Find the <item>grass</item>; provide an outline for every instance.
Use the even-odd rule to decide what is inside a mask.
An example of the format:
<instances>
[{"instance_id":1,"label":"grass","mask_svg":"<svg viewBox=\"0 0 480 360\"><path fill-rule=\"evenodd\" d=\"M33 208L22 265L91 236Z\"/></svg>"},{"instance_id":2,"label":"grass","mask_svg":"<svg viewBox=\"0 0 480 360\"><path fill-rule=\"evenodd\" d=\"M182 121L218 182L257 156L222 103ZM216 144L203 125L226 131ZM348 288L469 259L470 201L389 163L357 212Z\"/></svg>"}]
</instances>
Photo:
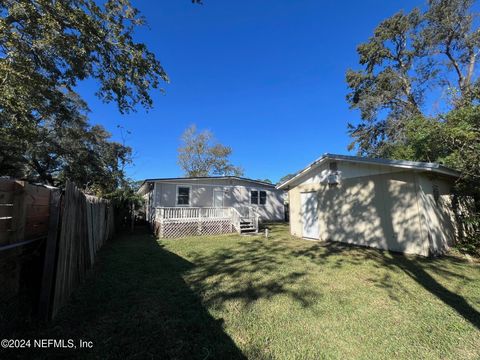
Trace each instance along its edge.
<instances>
[{"instance_id":1,"label":"grass","mask_svg":"<svg viewBox=\"0 0 480 360\"><path fill-rule=\"evenodd\" d=\"M292 238L286 225L271 225L269 240L260 236L244 237L233 235L158 241L146 233L122 237L110 243L101 252L94 276L75 292L72 300L51 325L18 332L10 337L65 338L90 340L94 342L94 350L64 350L59 355L100 358L232 359L236 358L275 359L365 358L479 359L480 352L480 266L455 256L432 259L405 256L369 249L345 246L341 244L325 244ZM47 351L41 350L36 356L46 357Z\"/></svg>"}]
</instances>

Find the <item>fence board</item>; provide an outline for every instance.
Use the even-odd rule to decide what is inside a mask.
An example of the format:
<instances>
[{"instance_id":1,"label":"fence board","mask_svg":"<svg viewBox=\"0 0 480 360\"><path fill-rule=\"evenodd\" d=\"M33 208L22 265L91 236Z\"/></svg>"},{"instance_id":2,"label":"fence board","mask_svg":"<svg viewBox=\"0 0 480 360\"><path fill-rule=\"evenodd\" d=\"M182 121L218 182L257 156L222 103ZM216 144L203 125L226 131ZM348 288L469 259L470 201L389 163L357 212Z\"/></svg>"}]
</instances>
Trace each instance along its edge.
<instances>
[{"instance_id":1,"label":"fence board","mask_svg":"<svg viewBox=\"0 0 480 360\"><path fill-rule=\"evenodd\" d=\"M48 205L41 208L35 207L37 203L44 204L44 199L49 196L49 189L42 186L30 185L25 182L11 179L0 179L0 285L0 298L7 301L18 296L26 297L31 296L36 299L38 289L40 269L39 265L43 260L42 241L36 241L46 237L48 229L42 228L42 224L48 217Z\"/></svg>"},{"instance_id":2,"label":"fence board","mask_svg":"<svg viewBox=\"0 0 480 360\"><path fill-rule=\"evenodd\" d=\"M15 180L9 179L0 179L0 192L12 192L14 189L15 184Z\"/></svg>"},{"instance_id":3,"label":"fence board","mask_svg":"<svg viewBox=\"0 0 480 360\"><path fill-rule=\"evenodd\" d=\"M14 183L14 189L13 193L14 195L12 205L13 203L12 222L12 232L8 243L13 243L23 241L25 232L26 212L26 196L25 187L26 183L23 181L18 181Z\"/></svg>"},{"instance_id":4,"label":"fence board","mask_svg":"<svg viewBox=\"0 0 480 360\"><path fill-rule=\"evenodd\" d=\"M10 237L10 233L8 232L6 232L0 231L0 246L8 244Z\"/></svg>"},{"instance_id":5,"label":"fence board","mask_svg":"<svg viewBox=\"0 0 480 360\"><path fill-rule=\"evenodd\" d=\"M13 200L14 195L12 191L0 191L0 204L10 204L14 201Z\"/></svg>"},{"instance_id":6,"label":"fence board","mask_svg":"<svg viewBox=\"0 0 480 360\"><path fill-rule=\"evenodd\" d=\"M11 231L12 225L12 219L10 218L0 218L0 231L3 232L7 232Z\"/></svg>"},{"instance_id":7,"label":"fence board","mask_svg":"<svg viewBox=\"0 0 480 360\"><path fill-rule=\"evenodd\" d=\"M41 205L27 204L26 215L27 217L36 216L44 216L48 217L49 215L49 209L50 211L49 205Z\"/></svg>"},{"instance_id":8,"label":"fence board","mask_svg":"<svg viewBox=\"0 0 480 360\"><path fill-rule=\"evenodd\" d=\"M12 216L13 210L13 204L6 204L6 206L1 206L0 204L0 218L4 217L8 217Z\"/></svg>"},{"instance_id":9,"label":"fence board","mask_svg":"<svg viewBox=\"0 0 480 360\"><path fill-rule=\"evenodd\" d=\"M101 247L113 234L113 208L106 200L84 194L71 183L67 183L63 203L61 221L61 228L58 242L56 276L52 298L53 302L51 312L53 318L68 299L73 291L84 279L88 271L93 265L96 253Z\"/></svg>"},{"instance_id":10,"label":"fence board","mask_svg":"<svg viewBox=\"0 0 480 360\"><path fill-rule=\"evenodd\" d=\"M35 280L37 285L42 283L38 306L43 319L51 319L65 303L75 288L81 283L92 266L97 252L114 233L114 217L112 205L106 200L84 194L71 183L67 183L64 196L59 189L48 188L10 179L0 179L0 285L0 300L15 296L21 287L31 283L25 280ZM30 266L36 274L42 274L42 279L36 279L31 273L28 279L22 279ZM33 261L37 262L42 261L43 272L37 269ZM43 252L43 242L37 242L36 239L48 239Z\"/></svg>"},{"instance_id":11,"label":"fence board","mask_svg":"<svg viewBox=\"0 0 480 360\"><path fill-rule=\"evenodd\" d=\"M51 313L53 289L55 274L55 262L57 247L58 233L59 235L61 201L62 197L60 190L56 190L51 192L50 203L50 207L49 228L45 251L45 257L43 267L41 291L39 299L39 317L44 320L49 320Z\"/></svg>"},{"instance_id":12,"label":"fence board","mask_svg":"<svg viewBox=\"0 0 480 360\"><path fill-rule=\"evenodd\" d=\"M24 190L26 194L26 198L25 198L27 205L43 205L48 206L50 199L50 190L47 188L30 184L25 184Z\"/></svg>"}]
</instances>

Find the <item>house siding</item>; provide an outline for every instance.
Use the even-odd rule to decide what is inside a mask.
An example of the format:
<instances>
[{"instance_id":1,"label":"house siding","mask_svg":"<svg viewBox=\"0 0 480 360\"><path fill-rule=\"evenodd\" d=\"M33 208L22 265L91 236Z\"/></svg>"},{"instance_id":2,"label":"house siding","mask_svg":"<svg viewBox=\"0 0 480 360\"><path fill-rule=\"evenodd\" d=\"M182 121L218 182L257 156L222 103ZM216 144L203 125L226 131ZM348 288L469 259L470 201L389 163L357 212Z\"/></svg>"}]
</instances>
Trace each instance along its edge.
<instances>
[{"instance_id":1,"label":"house siding","mask_svg":"<svg viewBox=\"0 0 480 360\"><path fill-rule=\"evenodd\" d=\"M208 179L194 180L183 179L179 180L164 180L155 182L155 189L152 203L152 207L176 207L176 196L177 186L191 186L190 207L214 207L213 195L214 197L214 191L224 191L224 207L233 207L245 214L248 210L248 207L253 207L258 211L261 220L283 221L285 217L284 214L284 196L285 192L266 185L254 183L248 181L232 179ZM262 190L267 192L267 200L265 205L260 205L250 204L250 190Z\"/></svg>"}]
</instances>

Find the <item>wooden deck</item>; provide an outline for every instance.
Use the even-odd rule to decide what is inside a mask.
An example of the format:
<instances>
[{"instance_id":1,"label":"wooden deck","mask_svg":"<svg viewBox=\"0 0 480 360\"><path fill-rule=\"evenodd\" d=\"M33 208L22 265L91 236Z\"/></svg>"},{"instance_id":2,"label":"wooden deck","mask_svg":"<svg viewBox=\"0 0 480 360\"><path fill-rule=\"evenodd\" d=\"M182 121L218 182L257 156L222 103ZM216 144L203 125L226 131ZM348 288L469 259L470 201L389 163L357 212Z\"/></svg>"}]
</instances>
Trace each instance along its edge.
<instances>
[{"instance_id":1,"label":"wooden deck","mask_svg":"<svg viewBox=\"0 0 480 360\"><path fill-rule=\"evenodd\" d=\"M158 207L155 211L155 219L153 225L155 233L161 238L176 238L200 235L215 235L235 232L240 233L245 232L258 231L258 214L249 208L248 214L242 214L236 209L232 207Z\"/></svg>"}]
</instances>

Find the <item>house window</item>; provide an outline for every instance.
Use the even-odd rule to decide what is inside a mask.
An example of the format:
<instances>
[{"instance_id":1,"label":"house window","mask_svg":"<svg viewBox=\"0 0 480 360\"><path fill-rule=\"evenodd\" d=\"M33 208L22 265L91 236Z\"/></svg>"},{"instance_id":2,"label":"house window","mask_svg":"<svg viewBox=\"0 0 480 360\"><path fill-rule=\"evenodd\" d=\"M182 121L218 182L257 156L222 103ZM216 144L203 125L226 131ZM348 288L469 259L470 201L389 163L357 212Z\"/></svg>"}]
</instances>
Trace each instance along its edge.
<instances>
[{"instance_id":1,"label":"house window","mask_svg":"<svg viewBox=\"0 0 480 360\"><path fill-rule=\"evenodd\" d=\"M251 204L260 205L266 205L267 195L266 191L251 190L251 197L250 202Z\"/></svg>"},{"instance_id":2,"label":"house window","mask_svg":"<svg viewBox=\"0 0 480 360\"><path fill-rule=\"evenodd\" d=\"M329 169L333 172L339 171L338 170L337 162L330 162L329 165Z\"/></svg>"},{"instance_id":3,"label":"house window","mask_svg":"<svg viewBox=\"0 0 480 360\"><path fill-rule=\"evenodd\" d=\"M186 186L181 186L177 187L177 205L181 205L186 206L190 205L190 187Z\"/></svg>"},{"instance_id":4,"label":"house window","mask_svg":"<svg viewBox=\"0 0 480 360\"><path fill-rule=\"evenodd\" d=\"M260 191L259 194L259 204L261 205L265 205L266 203L267 198L267 194L266 191Z\"/></svg>"},{"instance_id":5,"label":"house window","mask_svg":"<svg viewBox=\"0 0 480 360\"><path fill-rule=\"evenodd\" d=\"M251 196L250 203L253 204L258 204L258 191L256 190L252 190L251 192Z\"/></svg>"}]
</instances>

